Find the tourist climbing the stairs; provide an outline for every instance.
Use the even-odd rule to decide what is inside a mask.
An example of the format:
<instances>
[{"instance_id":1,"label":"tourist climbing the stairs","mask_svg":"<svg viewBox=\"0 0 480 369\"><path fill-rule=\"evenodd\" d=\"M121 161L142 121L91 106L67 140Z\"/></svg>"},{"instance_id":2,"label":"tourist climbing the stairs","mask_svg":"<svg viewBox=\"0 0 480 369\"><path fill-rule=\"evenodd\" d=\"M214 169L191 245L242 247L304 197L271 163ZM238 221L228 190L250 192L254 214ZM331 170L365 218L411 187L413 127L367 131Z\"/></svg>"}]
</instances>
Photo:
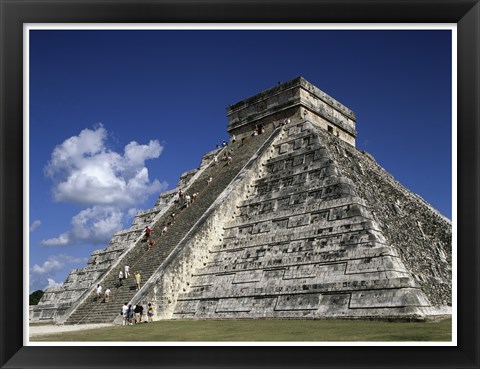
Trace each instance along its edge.
<instances>
[{"instance_id":1,"label":"tourist climbing the stairs","mask_svg":"<svg viewBox=\"0 0 480 369\"><path fill-rule=\"evenodd\" d=\"M102 288L100 284L98 284L96 290L96 297L95 301L97 301L103 297L103 295Z\"/></svg>"},{"instance_id":2,"label":"tourist climbing the stairs","mask_svg":"<svg viewBox=\"0 0 480 369\"><path fill-rule=\"evenodd\" d=\"M124 276L122 270L120 270L118 276L118 283L117 288L121 287L122 285L123 287L123 282Z\"/></svg>"},{"instance_id":3,"label":"tourist climbing the stairs","mask_svg":"<svg viewBox=\"0 0 480 369\"><path fill-rule=\"evenodd\" d=\"M196 192L192 194L192 201L190 202L194 203L198 195L198 192Z\"/></svg>"},{"instance_id":4,"label":"tourist climbing the stairs","mask_svg":"<svg viewBox=\"0 0 480 369\"><path fill-rule=\"evenodd\" d=\"M185 207L188 208L191 203L191 199L190 195L186 194L185 195Z\"/></svg>"},{"instance_id":5,"label":"tourist climbing the stairs","mask_svg":"<svg viewBox=\"0 0 480 369\"><path fill-rule=\"evenodd\" d=\"M126 265L124 267L124 277L126 280L129 276L129 267L130 266Z\"/></svg>"},{"instance_id":6,"label":"tourist climbing the stairs","mask_svg":"<svg viewBox=\"0 0 480 369\"><path fill-rule=\"evenodd\" d=\"M105 300L104 298L105 303L108 303L110 298L111 291L107 286L107 289L105 291Z\"/></svg>"},{"instance_id":7,"label":"tourist climbing the stairs","mask_svg":"<svg viewBox=\"0 0 480 369\"><path fill-rule=\"evenodd\" d=\"M151 229L147 226L145 229L145 235L147 239L147 241L150 237L151 233Z\"/></svg>"},{"instance_id":8,"label":"tourist climbing the stairs","mask_svg":"<svg viewBox=\"0 0 480 369\"><path fill-rule=\"evenodd\" d=\"M135 279L137 287L137 290L140 290L141 278L141 276L139 272L137 271L135 274Z\"/></svg>"}]
</instances>

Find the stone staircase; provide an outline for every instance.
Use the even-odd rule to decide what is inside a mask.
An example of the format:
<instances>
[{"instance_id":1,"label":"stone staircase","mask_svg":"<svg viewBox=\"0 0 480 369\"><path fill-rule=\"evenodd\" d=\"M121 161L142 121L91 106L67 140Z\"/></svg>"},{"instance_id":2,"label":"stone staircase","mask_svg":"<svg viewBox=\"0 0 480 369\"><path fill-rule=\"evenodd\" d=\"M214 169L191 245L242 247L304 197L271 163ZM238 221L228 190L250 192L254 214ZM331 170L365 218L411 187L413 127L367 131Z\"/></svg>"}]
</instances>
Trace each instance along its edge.
<instances>
[{"instance_id":1,"label":"stone staircase","mask_svg":"<svg viewBox=\"0 0 480 369\"><path fill-rule=\"evenodd\" d=\"M242 198L238 203L236 213L223 227L225 233L220 242L212 242L209 246L210 255L208 261L195 270L188 288L178 295L173 315L174 319L200 319L317 318L402 317L406 313L419 316L430 308L429 302L409 274L396 251L383 236L381 225L376 222L365 200L359 197L353 182L343 174L344 167L334 160L334 153L340 151L338 138L332 136L332 142L327 145L328 135L307 121L288 125L270 148L276 152L266 161L256 180L249 186L252 196Z\"/></svg>"},{"instance_id":2,"label":"stone staircase","mask_svg":"<svg viewBox=\"0 0 480 369\"><path fill-rule=\"evenodd\" d=\"M218 165L210 164L189 187L186 191L189 195L198 192L197 200L186 209L183 200L177 201L166 211L164 215L153 224L151 237L155 243L152 248L147 252L147 242L138 242L124 258L118 266L109 271L101 283L103 290L110 287L111 293L109 302L95 301L95 290L91 292L84 302L74 310L72 314L66 319L65 324L81 324L111 322L120 314L121 308L125 302L130 302L137 292L134 277L135 272L141 273L141 287L150 278L162 263L200 218L268 138L272 131L253 137L248 137L244 141L231 144L218 152ZM130 275L128 279L124 279L122 285L118 286L118 274L125 264L130 266ZM230 166L222 160L223 154L226 150L233 150L233 160ZM170 225L166 234L161 235L163 227L171 221L172 211L176 214L175 223ZM211 184L207 183L208 177L212 177Z\"/></svg>"}]
</instances>

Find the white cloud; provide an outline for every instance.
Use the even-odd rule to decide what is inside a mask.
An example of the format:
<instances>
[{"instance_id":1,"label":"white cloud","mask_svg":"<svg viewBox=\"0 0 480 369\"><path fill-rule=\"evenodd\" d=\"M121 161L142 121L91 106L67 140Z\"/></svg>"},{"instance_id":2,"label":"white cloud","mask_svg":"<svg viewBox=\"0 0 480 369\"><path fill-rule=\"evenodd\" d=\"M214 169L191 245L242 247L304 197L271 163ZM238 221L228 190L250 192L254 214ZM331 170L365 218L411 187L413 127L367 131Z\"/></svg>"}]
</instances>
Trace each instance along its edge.
<instances>
[{"instance_id":1,"label":"white cloud","mask_svg":"<svg viewBox=\"0 0 480 369\"><path fill-rule=\"evenodd\" d=\"M57 201L78 204L88 207L73 217L71 222L72 226L71 230L53 238L43 240L41 244L49 246L61 246L79 243L92 243L96 244L107 243L111 238L114 232L124 228L122 221L126 219L124 212L128 211L129 216L135 206L143 202L151 195L167 188L167 184L156 179L151 181L145 164L146 160L158 158L164 149L157 140L151 140L146 146L133 141L125 146L123 155L108 149L106 145L108 131L101 125L94 130L86 129L82 130L78 136L71 137L55 147L53 151L49 162L44 169L45 173L53 182L53 198Z\"/></svg>"},{"instance_id":2,"label":"white cloud","mask_svg":"<svg viewBox=\"0 0 480 369\"><path fill-rule=\"evenodd\" d=\"M127 216L129 217L133 217L137 214L138 210L137 208L130 208L129 210L128 208Z\"/></svg>"},{"instance_id":3,"label":"white cloud","mask_svg":"<svg viewBox=\"0 0 480 369\"><path fill-rule=\"evenodd\" d=\"M41 225L41 221L40 220L36 220L34 221L33 221L30 227L30 232L32 232L36 229Z\"/></svg>"},{"instance_id":4,"label":"white cloud","mask_svg":"<svg viewBox=\"0 0 480 369\"><path fill-rule=\"evenodd\" d=\"M54 276L56 272L61 272L70 264L85 262L85 259L80 258L62 254L51 256L40 265L36 264L30 269L30 285L32 290L44 289L48 287L52 287L60 285L60 284L54 281Z\"/></svg>"},{"instance_id":5,"label":"white cloud","mask_svg":"<svg viewBox=\"0 0 480 369\"><path fill-rule=\"evenodd\" d=\"M76 167L80 166L84 158L92 157L97 154L101 153L104 149L104 141L106 140L107 132L101 125L94 131L87 129L82 130L78 136L71 137L55 148L52 154L50 161L45 169L46 174L49 176L53 176L61 170L65 170L68 171Z\"/></svg>"},{"instance_id":6,"label":"white cloud","mask_svg":"<svg viewBox=\"0 0 480 369\"><path fill-rule=\"evenodd\" d=\"M45 290L49 288L52 288L59 287L63 285L63 283L57 283L54 279L50 278L47 278L48 282L47 286L44 287L44 291Z\"/></svg>"},{"instance_id":7,"label":"white cloud","mask_svg":"<svg viewBox=\"0 0 480 369\"><path fill-rule=\"evenodd\" d=\"M112 234L122 228L122 223L123 213L116 208L110 207L93 207L82 211L72 219L72 233L75 238L79 240L87 240L94 243L108 242L110 239Z\"/></svg>"},{"instance_id":8,"label":"white cloud","mask_svg":"<svg viewBox=\"0 0 480 369\"><path fill-rule=\"evenodd\" d=\"M124 174L128 177L134 177L140 168L147 169L144 168L145 160L157 158L163 150L163 148L157 140L150 140L149 145L141 145L134 141L125 146L124 151L124 157L125 161Z\"/></svg>"},{"instance_id":9,"label":"white cloud","mask_svg":"<svg viewBox=\"0 0 480 369\"><path fill-rule=\"evenodd\" d=\"M48 274L63 270L64 266L69 263L77 263L82 261L82 259L67 255L63 254L58 254L60 255L56 255L50 256L40 267L37 263L32 267L32 271L37 274Z\"/></svg>"},{"instance_id":10,"label":"white cloud","mask_svg":"<svg viewBox=\"0 0 480 369\"><path fill-rule=\"evenodd\" d=\"M151 194L166 188L166 184L157 180L149 181L148 170L145 166L145 160L159 158L163 148L157 140L152 140L146 145L141 145L134 141L125 146L123 156L106 148L107 131L101 125L96 130L85 129L77 136L71 137L55 148L45 169L45 174L54 181L53 192L54 200L62 202L69 202L88 206L97 205L107 205L123 207L129 207L145 200Z\"/></svg>"},{"instance_id":11,"label":"white cloud","mask_svg":"<svg viewBox=\"0 0 480 369\"><path fill-rule=\"evenodd\" d=\"M69 234L67 233L63 233L57 237L41 241L42 244L48 246L62 246L67 245L70 243L69 238Z\"/></svg>"},{"instance_id":12,"label":"white cloud","mask_svg":"<svg viewBox=\"0 0 480 369\"><path fill-rule=\"evenodd\" d=\"M114 207L95 206L81 211L73 217L71 222L72 226L70 231L62 234L58 237L41 241L42 244L48 246L63 246L78 243L84 243L103 244L107 243L115 232L123 228L122 220L124 219L124 215L122 211Z\"/></svg>"}]
</instances>

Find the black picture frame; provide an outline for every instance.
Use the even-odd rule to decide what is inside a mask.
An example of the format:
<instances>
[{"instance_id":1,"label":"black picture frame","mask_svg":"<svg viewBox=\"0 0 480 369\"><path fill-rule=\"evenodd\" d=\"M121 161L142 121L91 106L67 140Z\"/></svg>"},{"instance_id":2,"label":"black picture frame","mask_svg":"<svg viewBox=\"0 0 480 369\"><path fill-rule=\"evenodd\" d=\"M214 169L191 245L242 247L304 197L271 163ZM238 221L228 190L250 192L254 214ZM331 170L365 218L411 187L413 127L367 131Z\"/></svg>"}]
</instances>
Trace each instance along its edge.
<instances>
[{"instance_id":1,"label":"black picture frame","mask_svg":"<svg viewBox=\"0 0 480 369\"><path fill-rule=\"evenodd\" d=\"M0 365L4 368L280 368L479 368L479 234L478 230L479 188L479 137L480 7L478 0L395 0L367 1L363 0L291 1L276 0L251 2L215 0L182 1L142 0L111 1L105 0L92 1L44 0L29 1L0 0L1 28L0 151L0 261L1 294L0 323ZM302 346L284 347L207 346L203 347L142 347L140 343L129 347L23 347L23 271L22 230L23 142L22 112L23 92L23 23L308 23L320 23L456 23L458 34L458 155L457 159L458 177L458 251L457 255L458 273L458 347L423 346L419 347L392 346L382 347L306 347Z\"/></svg>"}]
</instances>

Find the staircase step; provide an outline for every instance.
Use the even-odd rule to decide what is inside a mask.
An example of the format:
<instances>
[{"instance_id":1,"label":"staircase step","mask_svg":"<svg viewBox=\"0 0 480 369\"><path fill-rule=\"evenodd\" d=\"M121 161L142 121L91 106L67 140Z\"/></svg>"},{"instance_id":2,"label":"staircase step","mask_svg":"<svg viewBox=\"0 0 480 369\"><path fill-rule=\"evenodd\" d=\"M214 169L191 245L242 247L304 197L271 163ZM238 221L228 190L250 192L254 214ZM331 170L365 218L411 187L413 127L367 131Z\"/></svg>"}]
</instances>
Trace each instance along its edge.
<instances>
[{"instance_id":1,"label":"staircase step","mask_svg":"<svg viewBox=\"0 0 480 369\"><path fill-rule=\"evenodd\" d=\"M67 320L65 324L79 324L112 322L119 314L124 303L131 300L136 293L133 275L138 270L142 276L142 285L151 277L162 263L196 223L205 212L223 191L268 137L268 135L261 135L245 141L243 146L239 143L233 144L235 156L232 165L228 166L221 161L215 166L208 167L190 187L188 193L199 192L198 199L186 209L180 202L173 205L152 227L152 238L156 241L151 251L147 251L146 242L138 242L125 257L121 267L128 264L132 273L128 280L123 282L123 286L117 288L119 267L109 270L102 284L104 291L108 286L112 292L109 303L94 301L95 292L90 293L86 300L75 310ZM171 225L165 235L160 235L164 225L171 221L171 212L176 214L176 223ZM211 176L214 180L207 186L207 180Z\"/></svg>"}]
</instances>

